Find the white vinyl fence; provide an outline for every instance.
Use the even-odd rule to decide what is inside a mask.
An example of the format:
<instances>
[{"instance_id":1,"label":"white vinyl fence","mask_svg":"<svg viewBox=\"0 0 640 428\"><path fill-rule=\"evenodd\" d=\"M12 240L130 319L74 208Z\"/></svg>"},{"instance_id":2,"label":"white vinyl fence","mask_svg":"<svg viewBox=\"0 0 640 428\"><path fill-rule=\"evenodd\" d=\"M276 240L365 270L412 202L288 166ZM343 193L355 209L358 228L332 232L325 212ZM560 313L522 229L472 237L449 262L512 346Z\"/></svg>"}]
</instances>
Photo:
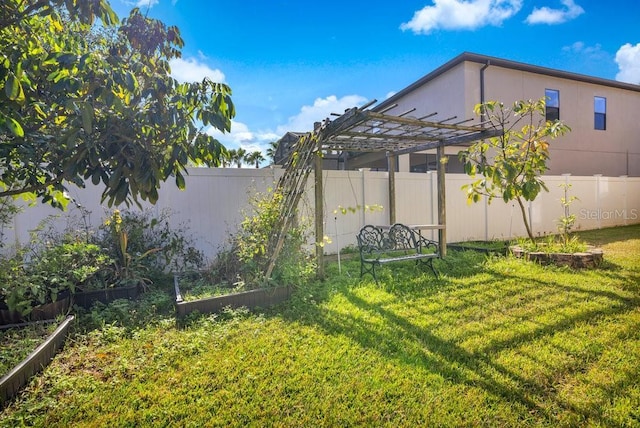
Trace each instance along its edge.
<instances>
[{"instance_id":1,"label":"white vinyl fence","mask_svg":"<svg viewBox=\"0 0 640 428\"><path fill-rule=\"evenodd\" d=\"M227 245L229 238L250 208L248 202L251 195L271 189L282 173L281 169L192 168L186 180L186 190L180 191L171 181L162 186L158 203L146 208L158 212L170 209L172 223L189 229L199 249L210 258ZM571 184L569 195L579 198L571 204L570 211L577 216L575 229L586 230L640 222L640 177L602 177L547 176L544 181L549 189L526 207L535 235L554 234L563 211L560 199L564 194L561 184ZM355 244L355 234L365 224L385 225L389 222L387 173L367 171L323 171L323 179L325 184L324 201L325 234L330 242L325 244L326 254L336 253L339 248ZM518 205L497 199L488 205L485 200L469 206L461 186L471 180L464 174L448 174L446 178L447 220L447 237L449 242L472 240L505 239L526 235ZM111 210L99 204L101 189L90 184L84 189L72 188L70 192L76 203L91 214L84 216L73 202L65 213L39 204L27 208L15 218L13 226L4 230L5 250L30 239L30 232L49 216L57 216L45 224L60 231L66 228L84 226L84 221L93 227L100 226ZM406 224L437 224L437 181L435 173L396 173L396 220ZM311 175L306 193L301 202L301 217L313 227L313 177Z\"/></svg>"}]
</instances>

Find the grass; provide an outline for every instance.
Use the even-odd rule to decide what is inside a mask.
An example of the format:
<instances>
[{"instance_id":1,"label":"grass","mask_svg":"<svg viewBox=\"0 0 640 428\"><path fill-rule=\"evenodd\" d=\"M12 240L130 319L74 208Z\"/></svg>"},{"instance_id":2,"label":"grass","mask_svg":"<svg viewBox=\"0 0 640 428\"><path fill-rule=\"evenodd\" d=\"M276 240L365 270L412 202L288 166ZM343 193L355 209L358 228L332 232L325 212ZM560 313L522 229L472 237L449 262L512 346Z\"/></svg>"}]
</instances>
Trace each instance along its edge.
<instances>
[{"instance_id":1,"label":"grass","mask_svg":"<svg viewBox=\"0 0 640 428\"><path fill-rule=\"evenodd\" d=\"M38 322L21 328L3 329L0 330L0 377L4 376L34 350L51 334L55 331L59 324L58 322L48 323Z\"/></svg>"},{"instance_id":2,"label":"grass","mask_svg":"<svg viewBox=\"0 0 640 428\"><path fill-rule=\"evenodd\" d=\"M217 283L208 276L206 275L202 276L198 274L193 274L195 275L180 277L179 280L179 289L183 301L191 301L245 291L249 289L244 282L240 282L237 284L221 283Z\"/></svg>"},{"instance_id":3,"label":"grass","mask_svg":"<svg viewBox=\"0 0 640 428\"><path fill-rule=\"evenodd\" d=\"M126 311L115 311L116 315L87 314L97 327L78 334L45 372L37 377L17 400L0 413L0 426L375 426L640 426L640 225L582 233L581 237L605 249L605 265L594 271L573 271L567 268L545 267L511 258L489 257L473 251L455 252L439 264L440 280L406 262L382 267L378 286L371 279L359 280L359 261L344 262L340 276L334 263L328 267L328 279L297 290L290 302L264 312L229 311L219 316L193 317L180 329L173 319L156 304L141 303L130 323Z\"/></svg>"}]
</instances>

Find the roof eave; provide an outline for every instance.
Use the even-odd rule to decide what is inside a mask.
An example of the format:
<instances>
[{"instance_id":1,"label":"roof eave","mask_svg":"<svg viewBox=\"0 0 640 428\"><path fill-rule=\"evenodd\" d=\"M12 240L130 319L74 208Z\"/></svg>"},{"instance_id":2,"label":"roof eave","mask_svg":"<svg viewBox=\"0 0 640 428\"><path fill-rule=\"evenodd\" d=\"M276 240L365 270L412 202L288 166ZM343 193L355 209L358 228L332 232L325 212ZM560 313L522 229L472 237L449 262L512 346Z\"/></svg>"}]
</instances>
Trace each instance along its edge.
<instances>
[{"instance_id":1,"label":"roof eave","mask_svg":"<svg viewBox=\"0 0 640 428\"><path fill-rule=\"evenodd\" d=\"M640 92L640 85L633 84L607 79L559 70L494 57L468 52L464 52L421 78L379 104L373 110L375 111L380 110L394 103L402 97L436 78L462 63L467 62L473 62L506 68L554 77L616 88L631 91Z\"/></svg>"}]
</instances>

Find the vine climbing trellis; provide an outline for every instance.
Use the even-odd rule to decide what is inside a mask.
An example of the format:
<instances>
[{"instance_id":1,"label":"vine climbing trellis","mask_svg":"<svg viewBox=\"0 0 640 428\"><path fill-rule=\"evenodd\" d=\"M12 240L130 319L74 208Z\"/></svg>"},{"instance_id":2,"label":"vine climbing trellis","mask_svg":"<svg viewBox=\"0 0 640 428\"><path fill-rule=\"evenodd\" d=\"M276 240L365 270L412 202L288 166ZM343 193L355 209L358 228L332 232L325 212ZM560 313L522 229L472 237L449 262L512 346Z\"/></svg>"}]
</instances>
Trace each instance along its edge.
<instances>
[{"instance_id":1,"label":"vine climbing trellis","mask_svg":"<svg viewBox=\"0 0 640 428\"><path fill-rule=\"evenodd\" d=\"M311 170L315 168L316 182L316 242L322 242L322 219L318 217L318 213L322 213L322 196L318 197L318 192L322 193L322 163L313 161L321 156L323 152L329 150L355 152L385 152L390 156L435 149L441 155L445 146L461 144L488 138L502 134L503 130L491 126L489 121L471 126L472 118L454 122L455 116L436 121L437 113L431 113L418 117L409 116L417 109L412 109L396 115L388 114L399 105L393 104L382 109L370 108L377 102L374 100L361 107L355 107L347 110L333 120L327 119L317 125L313 131L299 135L284 164L284 173L278 182L275 191L282 195L280 215L267 244L269 259L264 277L269 278L276 264L287 233L294 220L296 210L305 188ZM444 170L438 161L439 203L439 222L444 225ZM445 237L443 228L441 232L441 240ZM322 266L322 261L318 259L318 265ZM321 250L316 253L321 258Z\"/></svg>"}]
</instances>

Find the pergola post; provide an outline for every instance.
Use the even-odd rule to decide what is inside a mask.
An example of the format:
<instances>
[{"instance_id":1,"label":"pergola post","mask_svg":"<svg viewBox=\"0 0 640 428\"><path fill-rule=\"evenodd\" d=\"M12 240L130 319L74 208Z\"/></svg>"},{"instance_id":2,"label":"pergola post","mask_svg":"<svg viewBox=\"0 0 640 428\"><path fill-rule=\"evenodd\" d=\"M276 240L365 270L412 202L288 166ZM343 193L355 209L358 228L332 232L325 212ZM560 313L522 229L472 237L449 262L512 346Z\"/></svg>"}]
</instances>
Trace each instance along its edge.
<instances>
[{"instance_id":1,"label":"pergola post","mask_svg":"<svg viewBox=\"0 0 640 428\"><path fill-rule=\"evenodd\" d=\"M325 271L324 266L324 250L323 246L324 242L324 232L323 215L324 211L323 192L323 178L322 180L323 164L322 153L319 146L314 158L315 190L315 241L316 261L317 265L316 270L316 275L318 279L323 279Z\"/></svg>"},{"instance_id":2,"label":"pergola post","mask_svg":"<svg viewBox=\"0 0 640 428\"><path fill-rule=\"evenodd\" d=\"M281 217L267 244L270 258L264 277L269 278L282 248L287 230L290 226L290 220L304 190L311 169L312 157L315 171L315 221L317 277L324 278L324 211L322 150L335 150L345 152L393 152L389 159L389 187L390 222L396 222L395 167L399 155L437 149L438 209L439 236L441 256L446 254L445 146L457 145L501 135L504 131L500 129L486 129L481 126L464 125L474 119L466 119L453 123L446 123L455 120L455 116L436 121L425 120L437 116L435 112L418 118L406 116L417 109L411 109L396 116L385 114L399 105L395 104L380 107L378 111L368 110L377 100L373 100L361 107L350 108L333 120L326 119L314 127L314 132L298 136L290 156L285 160L285 172L277 184L283 196Z\"/></svg>"},{"instance_id":3,"label":"pergola post","mask_svg":"<svg viewBox=\"0 0 640 428\"><path fill-rule=\"evenodd\" d=\"M396 223L396 194L395 177L396 161L396 157L392 152L387 152L388 177L389 195L389 224L392 225Z\"/></svg>"},{"instance_id":4,"label":"pergola post","mask_svg":"<svg viewBox=\"0 0 640 428\"><path fill-rule=\"evenodd\" d=\"M437 178L438 200L438 224L442 226L438 231L440 250L440 256L444 258L447 252L446 231L446 197L445 174L446 170L445 157L445 149L443 145L439 145L437 148L436 164L437 162Z\"/></svg>"}]
</instances>

